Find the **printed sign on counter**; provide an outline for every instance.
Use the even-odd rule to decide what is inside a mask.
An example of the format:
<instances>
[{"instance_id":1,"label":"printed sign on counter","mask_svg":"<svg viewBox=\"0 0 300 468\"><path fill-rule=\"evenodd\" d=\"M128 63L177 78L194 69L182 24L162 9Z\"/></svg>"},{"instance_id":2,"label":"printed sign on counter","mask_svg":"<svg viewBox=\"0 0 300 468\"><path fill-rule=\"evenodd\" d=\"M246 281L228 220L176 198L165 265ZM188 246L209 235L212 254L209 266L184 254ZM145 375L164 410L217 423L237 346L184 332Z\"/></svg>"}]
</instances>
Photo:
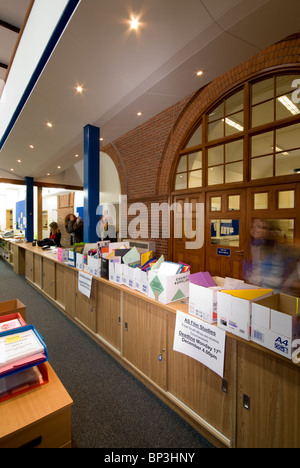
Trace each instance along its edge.
<instances>
[{"instance_id":1,"label":"printed sign on counter","mask_svg":"<svg viewBox=\"0 0 300 468\"><path fill-rule=\"evenodd\" d=\"M90 298L91 293L92 279L93 279L92 275L82 271L79 271L78 278L78 290L87 297Z\"/></svg>"},{"instance_id":2,"label":"printed sign on counter","mask_svg":"<svg viewBox=\"0 0 300 468\"><path fill-rule=\"evenodd\" d=\"M223 378L224 370L225 342L226 336L225 331L187 314L177 310L173 350L186 355L198 361L209 368Z\"/></svg>"}]
</instances>

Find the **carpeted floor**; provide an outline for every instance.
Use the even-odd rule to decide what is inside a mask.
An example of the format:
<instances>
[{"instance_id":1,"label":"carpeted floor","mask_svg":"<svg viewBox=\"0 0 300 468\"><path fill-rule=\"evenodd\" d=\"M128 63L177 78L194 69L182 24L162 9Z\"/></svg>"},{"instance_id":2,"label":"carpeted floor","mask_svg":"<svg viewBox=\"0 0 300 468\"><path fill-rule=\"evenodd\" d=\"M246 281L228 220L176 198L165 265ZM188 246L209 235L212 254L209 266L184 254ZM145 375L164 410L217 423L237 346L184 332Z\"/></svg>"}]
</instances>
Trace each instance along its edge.
<instances>
[{"instance_id":1,"label":"carpeted floor","mask_svg":"<svg viewBox=\"0 0 300 468\"><path fill-rule=\"evenodd\" d=\"M17 298L27 306L27 324L34 324L46 342L50 363L74 401L72 412L72 448L163 448L167 449L178 448L214 448L210 444L179 417L142 384L132 376L99 346L40 294L26 282L23 276L18 276L4 260L0 258L0 301L8 300Z\"/></svg>"}]
</instances>

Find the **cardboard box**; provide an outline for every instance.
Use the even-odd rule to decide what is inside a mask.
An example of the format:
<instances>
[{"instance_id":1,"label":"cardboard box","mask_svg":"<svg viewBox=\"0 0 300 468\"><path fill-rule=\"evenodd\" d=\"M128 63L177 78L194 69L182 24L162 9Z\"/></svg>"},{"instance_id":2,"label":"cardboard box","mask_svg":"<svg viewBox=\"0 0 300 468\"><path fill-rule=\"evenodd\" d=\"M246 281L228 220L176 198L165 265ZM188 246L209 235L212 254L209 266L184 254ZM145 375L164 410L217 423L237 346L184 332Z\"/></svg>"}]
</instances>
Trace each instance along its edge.
<instances>
[{"instance_id":1,"label":"cardboard box","mask_svg":"<svg viewBox=\"0 0 300 468\"><path fill-rule=\"evenodd\" d=\"M189 313L194 316L203 320L209 323L213 323L217 322L217 292L222 290L224 286L225 282L225 278L217 277L212 277L216 285L215 287L207 287L195 284L190 280L189 287Z\"/></svg>"},{"instance_id":2,"label":"cardboard box","mask_svg":"<svg viewBox=\"0 0 300 468\"><path fill-rule=\"evenodd\" d=\"M86 265L86 256L83 254L77 253L76 256L76 268L80 270L84 270L84 265Z\"/></svg>"},{"instance_id":3,"label":"cardboard box","mask_svg":"<svg viewBox=\"0 0 300 468\"><path fill-rule=\"evenodd\" d=\"M146 295L148 295L149 284L148 279L148 272L145 272L140 269L141 268L136 268L134 269L135 279L135 289Z\"/></svg>"},{"instance_id":4,"label":"cardboard box","mask_svg":"<svg viewBox=\"0 0 300 468\"><path fill-rule=\"evenodd\" d=\"M218 327L235 335L250 341L251 337L252 305L252 302L260 298L271 296L274 292L269 289L261 289L257 288L255 289L229 290L224 290L217 292L217 319Z\"/></svg>"},{"instance_id":5,"label":"cardboard box","mask_svg":"<svg viewBox=\"0 0 300 468\"><path fill-rule=\"evenodd\" d=\"M101 275L101 258L99 259L92 256L87 256L87 260L88 272L93 275L97 277L100 277ZM79 255L78 253L77 256Z\"/></svg>"},{"instance_id":6,"label":"cardboard box","mask_svg":"<svg viewBox=\"0 0 300 468\"><path fill-rule=\"evenodd\" d=\"M13 299L8 301L0 302L0 316L7 315L14 313L19 313L26 322L26 306L23 304L17 299Z\"/></svg>"},{"instance_id":7,"label":"cardboard box","mask_svg":"<svg viewBox=\"0 0 300 468\"><path fill-rule=\"evenodd\" d=\"M181 274L168 276L163 274L158 271L152 270L148 271L148 296L153 299L157 300L162 303L165 304L178 301L189 296L189 280L190 272L182 273Z\"/></svg>"},{"instance_id":8,"label":"cardboard box","mask_svg":"<svg viewBox=\"0 0 300 468\"><path fill-rule=\"evenodd\" d=\"M68 258L69 250L71 249L63 248L58 248L57 251L57 260L60 262L64 263L68 263Z\"/></svg>"},{"instance_id":9,"label":"cardboard box","mask_svg":"<svg viewBox=\"0 0 300 468\"><path fill-rule=\"evenodd\" d=\"M68 253L68 265L75 268L76 266L76 252L71 250L69 250Z\"/></svg>"},{"instance_id":10,"label":"cardboard box","mask_svg":"<svg viewBox=\"0 0 300 468\"><path fill-rule=\"evenodd\" d=\"M293 341L300 338L300 320L299 299L285 294L276 294L276 295L254 302L252 308L252 317L251 340L289 359L292 359Z\"/></svg>"}]
</instances>

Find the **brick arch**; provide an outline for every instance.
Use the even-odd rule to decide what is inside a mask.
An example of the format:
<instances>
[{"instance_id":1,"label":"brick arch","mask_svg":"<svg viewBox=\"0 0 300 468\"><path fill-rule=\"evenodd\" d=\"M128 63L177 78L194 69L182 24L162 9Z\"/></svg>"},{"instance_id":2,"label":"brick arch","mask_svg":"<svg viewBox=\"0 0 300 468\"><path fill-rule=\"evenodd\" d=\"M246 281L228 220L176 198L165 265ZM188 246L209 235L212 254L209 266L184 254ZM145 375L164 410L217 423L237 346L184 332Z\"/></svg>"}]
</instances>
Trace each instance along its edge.
<instances>
[{"instance_id":1,"label":"brick arch","mask_svg":"<svg viewBox=\"0 0 300 468\"><path fill-rule=\"evenodd\" d=\"M128 176L126 168L119 151L118 150L113 143L101 148L101 152L105 152L113 161L116 167L119 177L121 188L121 194L125 196L128 192Z\"/></svg>"},{"instance_id":2,"label":"brick arch","mask_svg":"<svg viewBox=\"0 0 300 468\"><path fill-rule=\"evenodd\" d=\"M230 91L244 82L269 71L276 70L284 67L288 70L289 66L300 65L299 47L300 49L300 36L297 34L262 51L253 57L218 78L205 87L194 94L178 118L166 143L160 162L160 169L156 183L156 190L157 194L165 195L170 193L171 189L170 185L173 181L174 168L180 150L186 137L187 133L196 122L211 105L216 102Z\"/></svg>"}]
</instances>

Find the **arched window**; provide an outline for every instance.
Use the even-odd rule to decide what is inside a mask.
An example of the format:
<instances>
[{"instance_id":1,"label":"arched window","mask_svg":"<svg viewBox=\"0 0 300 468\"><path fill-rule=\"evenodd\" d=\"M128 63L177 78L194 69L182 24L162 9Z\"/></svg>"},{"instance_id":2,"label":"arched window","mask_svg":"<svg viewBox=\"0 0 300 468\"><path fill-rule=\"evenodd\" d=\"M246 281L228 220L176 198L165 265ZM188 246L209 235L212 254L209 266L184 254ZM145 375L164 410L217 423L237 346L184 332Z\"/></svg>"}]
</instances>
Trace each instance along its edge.
<instances>
[{"instance_id":1,"label":"arched window","mask_svg":"<svg viewBox=\"0 0 300 468\"><path fill-rule=\"evenodd\" d=\"M277 177L294 175L300 172L300 72L266 77L245 83L237 89L230 95L223 98L198 119L197 123L180 152L173 187L175 191L242 183Z\"/></svg>"}]
</instances>

